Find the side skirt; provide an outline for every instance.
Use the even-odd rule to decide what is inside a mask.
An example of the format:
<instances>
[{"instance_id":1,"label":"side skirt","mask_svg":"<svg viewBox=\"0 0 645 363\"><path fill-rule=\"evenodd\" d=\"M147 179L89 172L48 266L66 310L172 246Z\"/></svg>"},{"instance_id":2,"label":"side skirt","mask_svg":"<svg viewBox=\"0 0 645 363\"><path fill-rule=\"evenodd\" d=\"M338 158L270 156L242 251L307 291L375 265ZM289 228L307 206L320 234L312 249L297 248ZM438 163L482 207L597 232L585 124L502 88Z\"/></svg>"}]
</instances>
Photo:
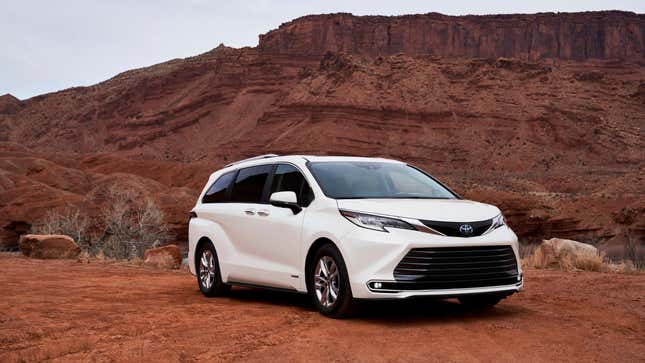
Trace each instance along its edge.
<instances>
[{"instance_id":1,"label":"side skirt","mask_svg":"<svg viewBox=\"0 0 645 363\"><path fill-rule=\"evenodd\" d=\"M303 294L307 294L307 292L298 291L294 288L287 288L277 287L262 285L246 283L233 281L228 281L227 285L243 287L250 288L266 290L272 291L283 292Z\"/></svg>"}]
</instances>

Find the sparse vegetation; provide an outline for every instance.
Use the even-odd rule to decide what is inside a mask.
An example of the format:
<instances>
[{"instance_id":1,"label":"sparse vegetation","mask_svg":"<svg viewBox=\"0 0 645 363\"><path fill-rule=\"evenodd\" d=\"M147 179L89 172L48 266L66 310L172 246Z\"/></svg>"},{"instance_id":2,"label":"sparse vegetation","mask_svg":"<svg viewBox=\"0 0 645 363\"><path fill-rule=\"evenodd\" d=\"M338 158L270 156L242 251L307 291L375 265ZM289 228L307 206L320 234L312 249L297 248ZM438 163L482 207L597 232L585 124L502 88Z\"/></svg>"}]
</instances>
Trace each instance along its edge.
<instances>
[{"instance_id":1,"label":"sparse vegetation","mask_svg":"<svg viewBox=\"0 0 645 363\"><path fill-rule=\"evenodd\" d=\"M81 248L85 251L89 251L91 246L90 223L89 219L86 214L82 212L79 208L71 207L66 207L61 209L48 211L42 221L33 228L34 233L43 234L60 234L72 237Z\"/></svg>"},{"instance_id":2,"label":"sparse vegetation","mask_svg":"<svg viewBox=\"0 0 645 363\"><path fill-rule=\"evenodd\" d=\"M645 269L645 250L642 246L638 244L636 240L631 233L627 233L627 240L625 244L623 259L633 262L635 268L640 269Z\"/></svg>"},{"instance_id":3,"label":"sparse vegetation","mask_svg":"<svg viewBox=\"0 0 645 363\"><path fill-rule=\"evenodd\" d=\"M109 201L108 206L93 218L88 217L88 213L81 208L73 208L69 207L48 212L41 222L34 227L34 232L42 234L63 234L74 238L84 252L100 259L110 258L115 259L142 259L144 250L161 245L168 241L168 229L164 221L164 214L152 199L139 197L133 190L113 186L105 191L101 197Z\"/></svg>"},{"instance_id":4,"label":"sparse vegetation","mask_svg":"<svg viewBox=\"0 0 645 363\"><path fill-rule=\"evenodd\" d=\"M141 200L136 197L135 193L130 190L113 187L107 190L106 197L110 202L108 207L100 214L98 226L102 232L98 239L106 256L119 259L130 259L136 257L141 258L145 249L159 246L168 240L167 227L163 221L163 213L153 200L148 198Z\"/></svg>"}]
</instances>

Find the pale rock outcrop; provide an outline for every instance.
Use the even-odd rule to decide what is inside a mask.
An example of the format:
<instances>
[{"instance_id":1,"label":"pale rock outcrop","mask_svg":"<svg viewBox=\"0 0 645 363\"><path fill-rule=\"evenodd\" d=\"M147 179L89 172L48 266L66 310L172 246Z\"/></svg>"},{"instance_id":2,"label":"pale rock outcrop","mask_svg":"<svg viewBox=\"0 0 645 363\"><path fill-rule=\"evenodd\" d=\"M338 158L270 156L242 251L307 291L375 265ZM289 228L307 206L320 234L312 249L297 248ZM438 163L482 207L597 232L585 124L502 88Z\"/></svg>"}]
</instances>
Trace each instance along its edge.
<instances>
[{"instance_id":1,"label":"pale rock outcrop","mask_svg":"<svg viewBox=\"0 0 645 363\"><path fill-rule=\"evenodd\" d=\"M538 263L539 267L558 267L564 270L573 270L577 269L588 270L599 270L602 263L602 256L599 255L597 248L589 244L566 239L554 238L543 241L536 251L534 256L538 256Z\"/></svg>"}]
</instances>

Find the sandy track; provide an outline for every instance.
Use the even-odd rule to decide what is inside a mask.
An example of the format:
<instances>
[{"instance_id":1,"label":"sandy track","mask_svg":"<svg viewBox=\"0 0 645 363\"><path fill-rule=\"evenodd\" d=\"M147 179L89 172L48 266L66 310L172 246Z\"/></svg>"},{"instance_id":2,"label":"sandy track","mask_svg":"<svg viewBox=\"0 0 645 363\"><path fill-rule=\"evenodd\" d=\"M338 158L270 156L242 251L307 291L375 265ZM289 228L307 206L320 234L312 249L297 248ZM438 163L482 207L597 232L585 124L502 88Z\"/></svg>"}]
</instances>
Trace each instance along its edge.
<instances>
[{"instance_id":1,"label":"sandy track","mask_svg":"<svg viewBox=\"0 0 645 363\"><path fill-rule=\"evenodd\" d=\"M39 261L5 254L0 256L0 361L157 361L245 360L252 361L450 361L643 361L645 357L645 275L622 275L598 273L570 273L531 270L526 273L526 291L507 299L490 312L469 312L453 301L435 302L421 300L363 305L359 316L350 320L330 320L311 310L305 296L236 288L228 298L207 299L200 294L193 277L182 271L163 271L146 268L94 262L83 264L72 261Z\"/></svg>"}]
</instances>

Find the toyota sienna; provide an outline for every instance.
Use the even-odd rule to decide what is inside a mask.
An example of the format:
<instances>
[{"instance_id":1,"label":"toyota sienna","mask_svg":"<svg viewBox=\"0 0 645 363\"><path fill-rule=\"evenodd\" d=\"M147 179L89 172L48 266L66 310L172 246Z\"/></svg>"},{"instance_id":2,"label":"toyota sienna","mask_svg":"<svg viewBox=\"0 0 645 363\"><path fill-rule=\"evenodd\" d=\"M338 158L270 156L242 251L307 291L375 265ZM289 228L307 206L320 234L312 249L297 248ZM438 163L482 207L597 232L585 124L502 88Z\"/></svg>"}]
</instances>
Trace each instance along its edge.
<instances>
[{"instance_id":1,"label":"toyota sienna","mask_svg":"<svg viewBox=\"0 0 645 363\"><path fill-rule=\"evenodd\" d=\"M516 235L507 225L499 209L494 206L464 199L423 170L403 162L379 158L316 156L280 156L269 154L232 163L211 175L191 213L189 224L189 266L204 296L218 296L224 294L234 285L285 290L309 294L314 304L323 315L340 318L350 312L354 299L401 299L415 296L456 297L463 304L478 307L491 307L505 297L521 290L523 283Z\"/></svg>"}]
</instances>

